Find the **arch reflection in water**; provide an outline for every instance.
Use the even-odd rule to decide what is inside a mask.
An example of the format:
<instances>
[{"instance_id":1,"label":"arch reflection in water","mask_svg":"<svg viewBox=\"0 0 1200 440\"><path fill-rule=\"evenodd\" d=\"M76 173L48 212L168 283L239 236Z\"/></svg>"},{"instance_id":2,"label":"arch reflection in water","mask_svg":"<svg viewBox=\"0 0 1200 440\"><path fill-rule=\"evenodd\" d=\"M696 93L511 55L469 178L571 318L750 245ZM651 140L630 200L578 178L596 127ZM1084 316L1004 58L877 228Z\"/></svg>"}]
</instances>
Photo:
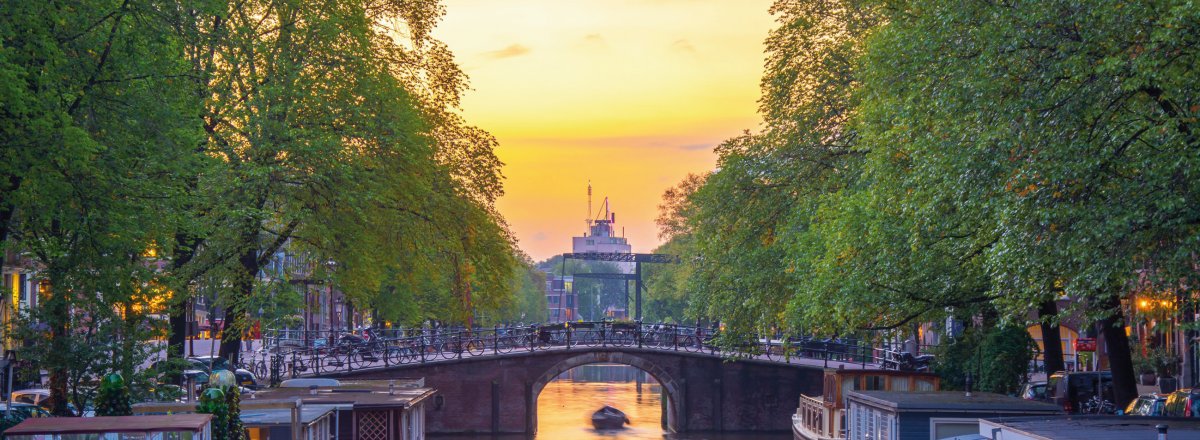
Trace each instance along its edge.
<instances>
[{"instance_id":1,"label":"arch reflection in water","mask_svg":"<svg viewBox=\"0 0 1200 440\"><path fill-rule=\"evenodd\" d=\"M543 388L537 398L537 432L533 440L624 440L628 439L709 440L791 440L791 433L769 434L726 433L668 433L662 425L665 404L661 385L649 374L637 368L619 364L588 364L578 366L560 374ZM591 414L605 404L618 408L628 416L632 423L623 430L594 430L591 423ZM469 435L429 436L434 440L528 440L524 435L482 435Z\"/></svg>"},{"instance_id":2,"label":"arch reflection in water","mask_svg":"<svg viewBox=\"0 0 1200 440\"><path fill-rule=\"evenodd\" d=\"M651 375L637 368L619 364L590 364L573 368L545 386L538 398L538 431L535 440L644 439L698 440L791 440L791 434L696 433L670 434L663 429L664 400L661 387ZM590 415L606 403L626 413L632 423L624 430L596 430L591 427Z\"/></svg>"},{"instance_id":3,"label":"arch reflection in water","mask_svg":"<svg viewBox=\"0 0 1200 440\"><path fill-rule=\"evenodd\" d=\"M592 364L576 367L562 374L543 389L538 398L538 428L536 438L540 440L559 439L662 439L664 431L662 425L663 402L661 386L648 374L636 368L623 365L607 364ZM623 411L630 419L630 425L621 430L594 430L591 423L591 414L605 404Z\"/></svg>"}]
</instances>

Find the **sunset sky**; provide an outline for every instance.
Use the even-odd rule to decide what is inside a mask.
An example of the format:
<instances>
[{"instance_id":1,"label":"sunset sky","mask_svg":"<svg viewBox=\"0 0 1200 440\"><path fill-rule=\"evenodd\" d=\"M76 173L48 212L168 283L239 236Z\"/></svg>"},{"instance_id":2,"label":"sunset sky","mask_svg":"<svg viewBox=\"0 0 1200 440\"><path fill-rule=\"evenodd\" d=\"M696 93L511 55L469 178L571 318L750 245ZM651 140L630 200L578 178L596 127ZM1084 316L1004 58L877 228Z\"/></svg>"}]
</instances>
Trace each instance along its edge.
<instances>
[{"instance_id":1,"label":"sunset sky","mask_svg":"<svg viewBox=\"0 0 1200 440\"><path fill-rule=\"evenodd\" d=\"M689 173L710 171L716 163L712 148L725 139L758 126L756 111L763 60L763 41L773 26L768 0L612 0L604 1L540 0L446 0L447 14L435 35L454 50L458 62L471 78L472 89L463 100L463 111L469 122L493 133L501 143L497 153L505 163L506 194L497 204L526 253L537 261L570 250L570 237L584 233L587 210L586 187L591 180L596 209L606 195L635 252L649 252L660 244L654 222L661 194Z\"/></svg>"}]
</instances>

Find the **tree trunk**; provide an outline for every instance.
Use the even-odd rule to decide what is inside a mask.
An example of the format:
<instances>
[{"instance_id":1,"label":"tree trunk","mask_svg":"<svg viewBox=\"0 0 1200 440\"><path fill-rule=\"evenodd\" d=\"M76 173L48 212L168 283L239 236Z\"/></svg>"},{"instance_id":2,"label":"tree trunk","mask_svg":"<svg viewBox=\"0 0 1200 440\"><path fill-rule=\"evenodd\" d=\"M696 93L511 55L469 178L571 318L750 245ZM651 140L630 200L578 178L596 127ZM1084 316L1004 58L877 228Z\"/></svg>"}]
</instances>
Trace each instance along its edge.
<instances>
[{"instance_id":1,"label":"tree trunk","mask_svg":"<svg viewBox=\"0 0 1200 440\"><path fill-rule=\"evenodd\" d=\"M1191 329L1193 325L1196 308L1193 302L1185 297L1182 301L1181 327L1185 329L1182 333L1184 337L1179 340L1177 352L1181 354L1180 388L1192 388L1196 386L1195 375L1195 370L1196 366L1193 362L1192 342L1197 335L1196 331Z\"/></svg>"},{"instance_id":2,"label":"tree trunk","mask_svg":"<svg viewBox=\"0 0 1200 440\"><path fill-rule=\"evenodd\" d=\"M1058 371L1065 371L1062 342L1060 334L1060 327L1056 322L1058 310L1056 300L1050 299L1041 304L1039 308L1039 318L1044 348L1043 357L1045 370L1048 375Z\"/></svg>"},{"instance_id":3,"label":"tree trunk","mask_svg":"<svg viewBox=\"0 0 1200 440\"><path fill-rule=\"evenodd\" d=\"M1113 378L1114 405L1118 408L1123 408L1138 395L1136 380L1133 368L1129 340L1124 328L1124 317L1120 307L1119 298L1114 296L1105 303L1107 309L1112 311L1112 315L1100 321L1101 329L1105 339L1109 362Z\"/></svg>"},{"instance_id":4,"label":"tree trunk","mask_svg":"<svg viewBox=\"0 0 1200 440\"><path fill-rule=\"evenodd\" d=\"M191 300L188 286L196 275L191 275L177 279L173 287L176 298L172 298L172 304L169 310L169 321L170 331L168 337L168 348L167 353L168 359L185 357L188 332L188 304ZM171 274L177 277L181 275L182 268L192 261L200 244L201 240L185 233L179 233L175 235L176 253L171 262Z\"/></svg>"},{"instance_id":5,"label":"tree trunk","mask_svg":"<svg viewBox=\"0 0 1200 440\"><path fill-rule=\"evenodd\" d=\"M236 365L240 359L240 353L245 316L245 303L253 294L254 282L260 268L258 262L258 249L253 246L248 246L238 258L242 269L235 284L235 298L226 302L219 356L229 360L231 366ZM242 243L256 243L252 240L246 240Z\"/></svg>"},{"instance_id":6,"label":"tree trunk","mask_svg":"<svg viewBox=\"0 0 1200 440\"><path fill-rule=\"evenodd\" d=\"M187 320L187 300L174 305L170 309L169 324L170 328L168 342L168 348L167 355L168 359L181 358L185 356L186 352L186 339L188 335Z\"/></svg>"},{"instance_id":7,"label":"tree trunk","mask_svg":"<svg viewBox=\"0 0 1200 440\"><path fill-rule=\"evenodd\" d=\"M70 352L69 339L70 335L68 293L65 288L61 288L61 271L52 267L47 271L51 281L46 308L46 317L50 332L50 352L47 357L50 376L50 382L49 386L51 406L50 411L53 416L74 416L68 406L68 368Z\"/></svg>"},{"instance_id":8,"label":"tree trunk","mask_svg":"<svg viewBox=\"0 0 1200 440\"><path fill-rule=\"evenodd\" d=\"M143 341L136 341L134 329L138 324L133 315L134 311L131 302L127 302L123 305L122 324L121 347L122 351L119 367L123 378L131 378L126 380L132 380L134 373L133 356L135 343L139 343Z\"/></svg>"}]
</instances>

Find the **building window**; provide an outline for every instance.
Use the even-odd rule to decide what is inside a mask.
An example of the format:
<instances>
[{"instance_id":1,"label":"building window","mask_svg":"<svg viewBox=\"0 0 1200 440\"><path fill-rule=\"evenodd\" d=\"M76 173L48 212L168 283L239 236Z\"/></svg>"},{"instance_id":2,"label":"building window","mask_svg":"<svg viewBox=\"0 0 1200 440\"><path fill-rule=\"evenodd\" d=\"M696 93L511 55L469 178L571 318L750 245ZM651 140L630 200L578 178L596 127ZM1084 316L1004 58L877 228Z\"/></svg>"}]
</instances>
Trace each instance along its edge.
<instances>
[{"instance_id":1,"label":"building window","mask_svg":"<svg viewBox=\"0 0 1200 440\"><path fill-rule=\"evenodd\" d=\"M586 240L586 245L590 245L588 246L594 245L594 240Z\"/></svg>"}]
</instances>

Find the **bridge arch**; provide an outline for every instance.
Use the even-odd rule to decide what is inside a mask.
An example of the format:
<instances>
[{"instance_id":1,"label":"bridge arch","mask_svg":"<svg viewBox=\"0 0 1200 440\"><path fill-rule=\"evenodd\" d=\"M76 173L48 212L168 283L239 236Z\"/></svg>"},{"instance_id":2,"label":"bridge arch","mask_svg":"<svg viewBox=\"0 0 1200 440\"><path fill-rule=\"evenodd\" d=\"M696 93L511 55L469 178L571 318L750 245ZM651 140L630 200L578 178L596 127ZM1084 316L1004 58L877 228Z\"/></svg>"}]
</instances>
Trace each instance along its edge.
<instances>
[{"instance_id":1,"label":"bridge arch","mask_svg":"<svg viewBox=\"0 0 1200 440\"><path fill-rule=\"evenodd\" d=\"M537 428L537 414L538 398L546 385L562 374L576 367L592 364L605 363L628 365L639 369L651 375L661 386L666 404L664 414L667 429L671 432L679 432L679 421L683 418L682 406L683 398L681 394L682 384L681 380L656 363L638 355L624 352L591 352L570 357L552 365L531 384L529 406L525 411L529 418L528 425L534 434Z\"/></svg>"}]
</instances>

